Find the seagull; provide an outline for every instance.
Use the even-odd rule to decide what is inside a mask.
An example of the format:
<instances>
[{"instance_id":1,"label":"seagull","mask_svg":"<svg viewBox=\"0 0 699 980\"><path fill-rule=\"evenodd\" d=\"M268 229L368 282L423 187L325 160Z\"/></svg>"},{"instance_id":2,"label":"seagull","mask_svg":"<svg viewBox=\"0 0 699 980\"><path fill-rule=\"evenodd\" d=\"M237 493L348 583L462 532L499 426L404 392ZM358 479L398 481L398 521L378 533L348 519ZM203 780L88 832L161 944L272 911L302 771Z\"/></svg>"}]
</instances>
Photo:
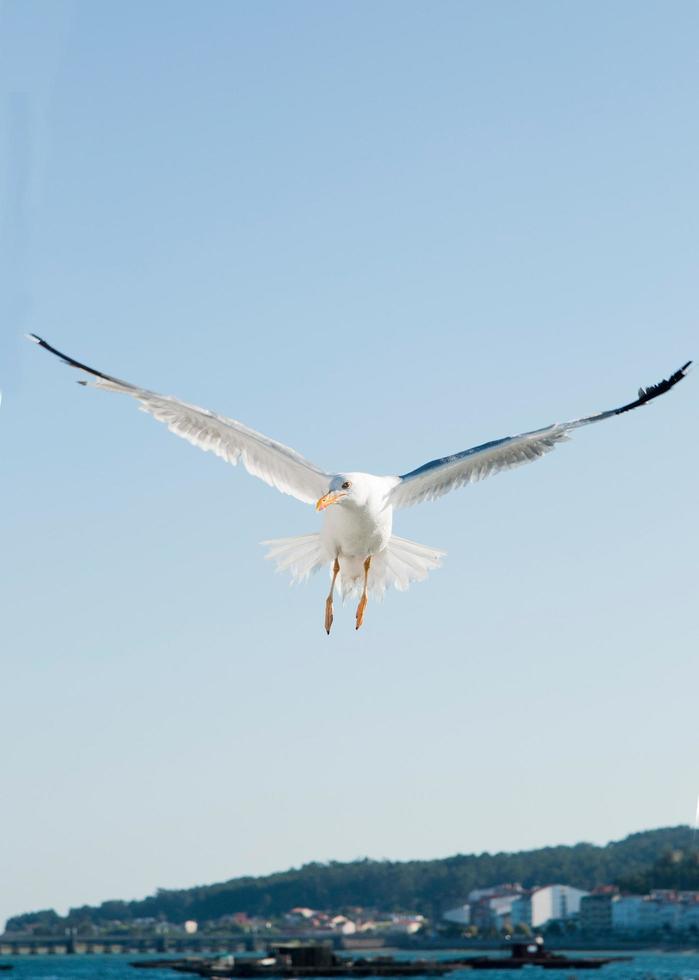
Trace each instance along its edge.
<instances>
[{"instance_id":1,"label":"seagull","mask_svg":"<svg viewBox=\"0 0 699 980\"><path fill-rule=\"evenodd\" d=\"M302 580L324 565L330 568L330 589L325 602L324 629L329 635L333 622L333 601L336 584L342 596L359 595L355 619L356 630L363 624L369 593L380 598L390 585L402 591L440 565L445 552L393 535L393 510L436 499L451 491L505 470L539 459L568 438L571 431L639 408L673 388L688 372L691 361L655 385L639 389L637 398L619 407L574 420L487 442L446 457L434 459L400 476L382 476L359 472L328 473L307 460L294 450L230 418L102 373L60 352L35 334L28 334L28 339L92 378L78 383L133 396L144 410L178 436L234 465L241 461L248 472L278 490L314 507L325 516L320 532L263 542L278 569L289 572L294 582Z\"/></svg>"}]
</instances>

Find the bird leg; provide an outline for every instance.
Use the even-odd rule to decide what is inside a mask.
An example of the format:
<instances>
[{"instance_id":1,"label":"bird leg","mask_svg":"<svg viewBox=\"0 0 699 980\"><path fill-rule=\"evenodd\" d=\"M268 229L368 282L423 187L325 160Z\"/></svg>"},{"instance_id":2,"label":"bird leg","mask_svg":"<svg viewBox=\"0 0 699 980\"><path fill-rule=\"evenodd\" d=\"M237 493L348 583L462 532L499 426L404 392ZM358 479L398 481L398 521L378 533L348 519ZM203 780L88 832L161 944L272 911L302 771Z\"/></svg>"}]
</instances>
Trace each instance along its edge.
<instances>
[{"instance_id":1,"label":"bird leg","mask_svg":"<svg viewBox=\"0 0 699 980\"><path fill-rule=\"evenodd\" d=\"M356 614L356 631L362 626L364 614L368 599L367 589L368 581L368 576L371 563L371 556L368 556L364 563L364 586L363 590Z\"/></svg>"},{"instance_id":2,"label":"bird leg","mask_svg":"<svg viewBox=\"0 0 699 980\"><path fill-rule=\"evenodd\" d=\"M329 635L333 621L333 594L337 576L340 570L340 566L338 558L336 556L333 567L333 572L330 591L326 600L325 609L325 629L327 634Z\"/></svg>"}]
</instances>

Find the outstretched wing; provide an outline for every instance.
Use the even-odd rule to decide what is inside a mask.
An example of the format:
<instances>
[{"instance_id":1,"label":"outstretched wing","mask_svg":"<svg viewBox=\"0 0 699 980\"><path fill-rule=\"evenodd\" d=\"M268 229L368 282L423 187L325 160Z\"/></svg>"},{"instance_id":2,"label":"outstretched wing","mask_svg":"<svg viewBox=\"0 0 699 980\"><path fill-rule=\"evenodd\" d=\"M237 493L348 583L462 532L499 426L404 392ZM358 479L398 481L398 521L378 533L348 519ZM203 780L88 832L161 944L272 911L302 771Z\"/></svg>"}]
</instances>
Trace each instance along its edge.
<instances>
[{"instance_id":1,"label":"outstretched wing","mask_svg":"<svg viewBox=\"0 0 699 980\"><path fill-rule=\"evenodd\" d=\"M291 495L306 503L314 504L328 489L330 476L289 448L247 427L240 422L178 400L171 396L164 396L102 373L63 354L38 336L30 334L29 339L63 360L67 364L85 372L97 380L79 383L130 395L140 401L141 409L167 425L169 430L205 451L209 451L235 465L241 461L248 472L284 493Z\"/></svg>"},{"instance_id":2,"label":"outstretched wing","mask_svg":"<svg viewBox=\"0 0 699 980\"><path fill-rule=\"evenodd\" d=\"M389 494L388 502L395 507L407 507L422 501L434 499L448 492L501 471L536 460L554 449L558 443L567 440L569 432L579 427L604 420L639 407L668 391L688 373L691 360L667 379L645 389L639 389L637 399L620 407L569 422L556 424L537 430L488 442L453 455L431 461L398 478L398 482Z\"/></svg>"}]
</instances>

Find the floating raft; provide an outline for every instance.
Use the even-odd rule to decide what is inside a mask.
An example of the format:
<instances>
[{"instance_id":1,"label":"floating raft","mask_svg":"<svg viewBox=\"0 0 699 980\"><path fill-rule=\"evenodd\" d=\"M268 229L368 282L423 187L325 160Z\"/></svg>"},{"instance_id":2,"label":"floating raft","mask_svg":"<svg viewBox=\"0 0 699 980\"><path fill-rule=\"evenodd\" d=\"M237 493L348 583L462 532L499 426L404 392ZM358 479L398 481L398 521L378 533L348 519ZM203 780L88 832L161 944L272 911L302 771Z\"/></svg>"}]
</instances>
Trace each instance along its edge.
<instances>
[{"instance_id":1,"label":"floating raft","mask_svg":"<svg viewBox=\"0 0 699 980\"><path fill-rule=\"evenodd\" d=\"M272 956L257 960L211 961L186 959L182 960L158 960L134 962L133 967L144 969L161 969L168 968L176 972L194 974L202 977L243 978L247 980L261 980L266 977L300 978L343 977L414 977L421 976L440 977L459 968L459 964L422 960L400 961L387 957L351 960L336 957L330 952L330 961L325 963L290 963L286 957Z\"/></svg>"},{"instance_id":2,"label":"floating raft","mask_svg":"<svg viewBox=\"0 0 699 980\"><path fill-rule=\"evenodd\" d=\"M495 970L510 969L519 969L525 966L539 966L545 969L598 969L610 963L632 960L632 957L569 957L563 954L555 953L545 950L542 939L538 937L535 941L508 943L506 947L510 950L510 957L471 957L449 962L460 968Z\"/></svg>"},{"instance_id":3,"label":"floating raft","mask_svg":"<svg viewBox=\"0 0 699 980\"><path fill-rule=\"evenodd\" d=\"M455 970L474 969L496 970L521 968L525 966L540 966L546 969L598 969L609 963L632 959L631 957L589 958L573 958L544 950L542 941L538 939L532 942L507 944L510 956L504 957L480 956L446 960L398 960L392 957L380 956L371 958L351 959L337 956L328 945L284 945L271 948L268 956L257 959L228 957L213 961L191 959L142 961L130 964L139 968L168 968L176 972L194 974L202 977L239 978L246 980L262 980L266 977L298 978L371 977L393 977L442 976Z\"/></svg>"}]
</instances>

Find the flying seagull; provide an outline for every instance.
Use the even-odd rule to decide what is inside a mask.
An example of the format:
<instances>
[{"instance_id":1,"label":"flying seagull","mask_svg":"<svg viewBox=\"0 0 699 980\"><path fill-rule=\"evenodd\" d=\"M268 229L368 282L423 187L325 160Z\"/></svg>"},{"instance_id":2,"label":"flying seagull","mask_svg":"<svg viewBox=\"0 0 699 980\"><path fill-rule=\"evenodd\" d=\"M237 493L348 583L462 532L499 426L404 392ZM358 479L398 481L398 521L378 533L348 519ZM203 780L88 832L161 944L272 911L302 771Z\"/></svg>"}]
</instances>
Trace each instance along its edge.
<instances>
[{"instance_id":1,"label":"flying seagull","mask_svg":"<svg viewBox=\"0 0 699 980\"><path fill-rule=\"evenodd\" d=\"M286 446L235 420L131 384L93 369L57 350L40 337L30 333L29 339L95 380L81 384L130 395L140 402L141 409L167 425L169 430L202 449L212 453L235 465L241 460L247 471L272 486L326 513L321 532L264 542L269 548L267 556L299 582L324 565L330 566L331 587L325 603L324 628L329 635L333 621L333 595L337 583L343 596L360 595L356 615L356 630L362 626L369 592L380 597L389 585L404 591L413 582L422 580L441 563L444 552L398 537L392 533L393 510L437 498L451 491L504 470L538 459L569 438L571 430L636 409L670 390L687 374L691 361L661 382L638 391L638 398L620 407L575 420L492 441L446 457L435 459L400 476L380 476L358 472L327 473Z\"/></svg>"}]
</instances>

